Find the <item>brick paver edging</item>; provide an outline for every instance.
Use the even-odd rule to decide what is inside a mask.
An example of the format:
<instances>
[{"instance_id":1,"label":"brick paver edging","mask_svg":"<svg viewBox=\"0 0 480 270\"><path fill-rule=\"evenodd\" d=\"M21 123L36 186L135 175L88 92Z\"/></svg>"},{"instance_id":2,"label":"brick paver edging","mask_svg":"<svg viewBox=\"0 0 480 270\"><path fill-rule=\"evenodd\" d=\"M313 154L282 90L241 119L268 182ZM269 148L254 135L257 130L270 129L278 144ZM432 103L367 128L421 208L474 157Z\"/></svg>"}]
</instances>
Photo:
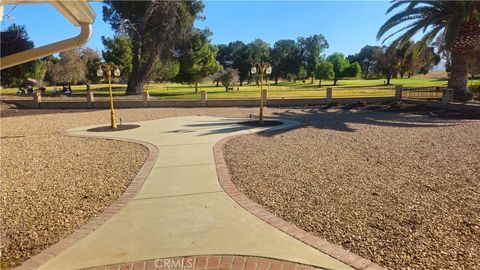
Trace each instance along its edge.
<instances>
[{"instance_id":1,"label":"brick paver edging","mask_svg":"<svg viewBox=\"0 0 480 270\"><path fill-rule=\"evenodd\" d=\"M94 267L85 269L92 270L146 270L160 269L195 270L305 270L324 269L307 265L286 261L261 257L230 255L203 255L199 256L190 256L152 259L140 261Z\"/></svg>"},{"instance_id":2,"label":"brick paver edging","mask_svg":"<svg viewBox=\"0 0 480 270\"><path fill-rule=\"evenodd\" d=\"M227 165L224 158L223 147L228 140L243 135L235 135L223 139L214 145L213 153L219 182L224 191L238 204L243 208L258 218L275 227L283 232L328 255L356 269L368 270L379 269L385 269L380 266L345 249L342 246L331 243L324 239L318 237L302 229L291 223L287 222L268 211L260 205L251 200L239 190L231 180ZM278 129L272 131L274 134ZM269 131L261 131L263 133Z\"/></svg>"},{"instance_id":3,"label":"brick paver edging","mask_svg":"<svg viewBox=\"0 0 480 270\"><path fill-rule=\"evenodd\" d=\"M159 149L152 144L141 141L131 139L117 138L99 136L91 137L79 135L75 135L70 133L62 133L62 135L76 137L87 138L91 139L94 138L116 140L136 143L144 146L148 149L149 153L141 168L124 193L112 204L95 217L91 219L84 225L76 230L68 236L62 239L57 243L47 248L24 262L21 266L14 268L14 270L28 270L35 269L46 263L51 259L58 255L98 228L119 211L137 194L146 180L159 155Z\"/></svg>"}]
</instances>

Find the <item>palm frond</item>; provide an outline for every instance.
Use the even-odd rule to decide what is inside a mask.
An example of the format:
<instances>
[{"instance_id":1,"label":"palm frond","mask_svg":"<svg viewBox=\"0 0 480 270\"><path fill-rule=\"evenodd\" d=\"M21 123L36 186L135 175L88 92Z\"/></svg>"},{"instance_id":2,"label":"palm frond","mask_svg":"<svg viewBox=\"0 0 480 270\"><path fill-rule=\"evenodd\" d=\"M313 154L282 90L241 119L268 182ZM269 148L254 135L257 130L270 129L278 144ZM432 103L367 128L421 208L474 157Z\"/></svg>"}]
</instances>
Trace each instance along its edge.
<instances>
[{"instance_id":1,"label":"palm frond","mask_svg":"<svg viewBox=\"0 0 480 270\"><path fill-rule=\"evenodd\" d=\"M437 36L439 33L443 28L442 26L437 26L424 35L422 39L421 39L415 44L414 53L414 57L416 57L421 50L427 45L431 43Z\"/></svg>"},{"instance_id":2,"label":"palm frond","mask_svg":"<svg viewBox=\"0 0 480 270\"><path fill-rule=\"evenodd\" d=\"M396 26L402 23L407 21L419 19L424 18L434 19L438 21L441 17L435 15L441 14L437 8L433 7L425 6L414 8L410 10L405 10L398 13L389 18L380 28L377 34L377 40L381 38L387 32Z\"/></svg>"}]
</instances>

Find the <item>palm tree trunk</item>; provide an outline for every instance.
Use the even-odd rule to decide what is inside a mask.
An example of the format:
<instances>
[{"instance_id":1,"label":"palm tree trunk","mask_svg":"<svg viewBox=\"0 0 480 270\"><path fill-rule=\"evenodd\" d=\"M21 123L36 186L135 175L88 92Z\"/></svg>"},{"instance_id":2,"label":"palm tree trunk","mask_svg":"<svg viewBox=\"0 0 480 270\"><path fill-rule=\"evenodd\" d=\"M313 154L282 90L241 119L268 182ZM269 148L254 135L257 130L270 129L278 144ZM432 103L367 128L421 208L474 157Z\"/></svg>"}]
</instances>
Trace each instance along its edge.
<instances>
[{"instance_id":1,"label":"palm tree trunk","mask_svg":"<svg viewBox=\"0 0 480 270\"><path fill-rule=\"evenodd\" d=\"M450 75L448 82L448 87L453 90L453 100L458 101L466 101L471 99L471 96L468 90L468 58L467 54L460 53L452 50L451 54L451 58Z\"/></svg>"}]
</instances>

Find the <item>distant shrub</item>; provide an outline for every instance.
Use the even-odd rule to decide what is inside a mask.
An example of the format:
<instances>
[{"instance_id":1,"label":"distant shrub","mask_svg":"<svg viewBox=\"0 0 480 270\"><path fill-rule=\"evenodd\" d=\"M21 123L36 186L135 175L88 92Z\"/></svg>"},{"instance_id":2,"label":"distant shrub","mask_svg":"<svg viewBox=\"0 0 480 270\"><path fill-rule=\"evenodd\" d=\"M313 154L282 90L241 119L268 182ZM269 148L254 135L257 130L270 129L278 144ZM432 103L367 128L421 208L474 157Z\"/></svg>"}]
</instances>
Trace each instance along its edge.
<instances>
[{"instance_id":1,"label":"distant shrub","mask_svg":"<svg viewBox=\"0 0 480 270\"><path fill-rule=\"evenodd\" d=\"M295 82L297 78L297 76L295 74L289 73L286 75L286 78L288 82L293 82L291 81Z\"/></svg>"},{"instance_id":2,"label":"distant shrub","mask_svg":"<svg viewBox=\"0 0 480 270\"><path fill-rule=\"evenodd\" d=\"M480 83L475 83L477 84L471 84L473 85L469 86L469 90L470 90L473 96L473 99L478 100L480 100Z\"/></svg>"}]
</instances>

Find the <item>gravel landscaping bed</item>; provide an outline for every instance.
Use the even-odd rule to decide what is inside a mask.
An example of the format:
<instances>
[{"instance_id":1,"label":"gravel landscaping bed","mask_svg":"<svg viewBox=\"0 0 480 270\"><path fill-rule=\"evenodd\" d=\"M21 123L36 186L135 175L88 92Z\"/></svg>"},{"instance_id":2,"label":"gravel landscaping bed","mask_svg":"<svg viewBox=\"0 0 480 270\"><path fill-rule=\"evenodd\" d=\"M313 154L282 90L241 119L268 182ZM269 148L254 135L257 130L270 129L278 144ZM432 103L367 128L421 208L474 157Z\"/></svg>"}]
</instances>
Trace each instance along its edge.
<instances>
[{"instance_id":1,"label":"gravel landscaping bed","mask_svg":"<svg viewBox=\"0 0 480 270\"><path fill-rule=\"evenodd\" d=\"M1 103L1 137L0 141L1 153L1 180L0 217L2 267L15 266L71 233L115 201L124 191L139 170L147 154L147 150L143 146L127 142L101 139L72 137L61 135L62 130L82 126L109 123L110 115L108 110L18 110ZM117 117L123 117L125 122L130 122L185 115L205 115L235 117L247 117L249 113L256 113L256 108L244 109L240 108L216 109L139 109L117 110Z\"/></svg>"},{"instance_id":2,"label":"gravel landscaping bed","mask_svg":"<svg viewBox=\"0 0 480 270\"><path fill-rule=\"evenodd\" d=\"M295 130L270 134L247 135L230 140L224 147L225 156L232 179L239 189L253 200L287 221L390 269L480 269L480 120L467 120L445 119L419 115L371 111L313 110L288 110L276 114L303 120L310 125Z\"/></svg>"}]
</instances>

